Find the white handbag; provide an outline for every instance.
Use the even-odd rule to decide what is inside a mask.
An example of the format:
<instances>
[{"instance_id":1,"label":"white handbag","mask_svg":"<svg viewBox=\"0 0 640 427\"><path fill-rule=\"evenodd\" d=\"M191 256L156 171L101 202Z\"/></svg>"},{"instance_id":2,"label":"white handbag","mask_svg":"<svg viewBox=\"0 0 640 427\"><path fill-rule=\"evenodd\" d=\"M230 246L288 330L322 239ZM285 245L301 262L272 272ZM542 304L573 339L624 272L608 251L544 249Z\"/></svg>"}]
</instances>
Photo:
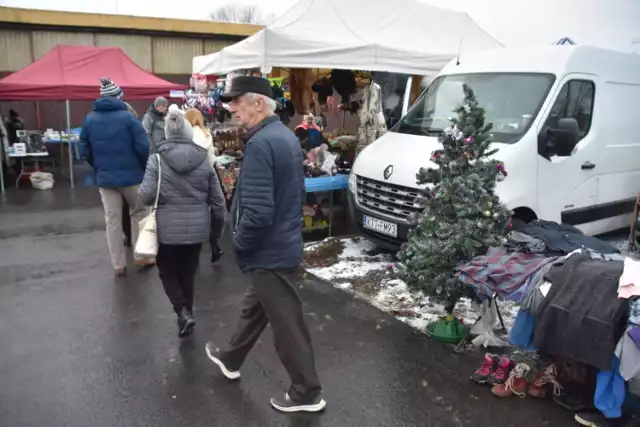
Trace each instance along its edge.
<instances>
[{"instance_id":1,"label":"white handbag","mask_svg":"<svg viewBox=\"0 0 640 427\"><path fill-rule=\"evenodd\" d=\"M139 222L139 234L135 245L134 254L140 257L156 257L157 255L159 246L157 234L156 210L157 210L160 191L162 172L160 156L156 153L158 164L158 178L156 195L154 203L150 210L149 214Z\"/></svg>"}]
</instances>

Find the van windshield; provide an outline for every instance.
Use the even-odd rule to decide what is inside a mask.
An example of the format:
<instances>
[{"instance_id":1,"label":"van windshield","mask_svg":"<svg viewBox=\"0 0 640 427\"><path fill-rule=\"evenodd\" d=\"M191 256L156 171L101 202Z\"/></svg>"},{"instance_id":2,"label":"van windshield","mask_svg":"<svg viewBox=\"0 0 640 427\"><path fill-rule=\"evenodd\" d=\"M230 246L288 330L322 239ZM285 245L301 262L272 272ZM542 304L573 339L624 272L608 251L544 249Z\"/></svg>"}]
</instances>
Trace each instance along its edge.
<instances>
[{"instance_id":1,"label":"van windshield","mask_svg":"<svg viewBox=\"0 0 640 427\"><path fill-rule=\"evenodd\" d=\"M474 91L480 106L485 109L485 119L487 123L493 123L492 140L496 142L509 143L517 142L527 130L540 109L556 77L550 74L508 73L475 73L441 76L434 80L398 124L390 130L394 132L419 135L438 135L452 122L448 119L454 115L453 110L462 104L464 98L463 84L469 85Z\"/></svg>"}]
</instances>

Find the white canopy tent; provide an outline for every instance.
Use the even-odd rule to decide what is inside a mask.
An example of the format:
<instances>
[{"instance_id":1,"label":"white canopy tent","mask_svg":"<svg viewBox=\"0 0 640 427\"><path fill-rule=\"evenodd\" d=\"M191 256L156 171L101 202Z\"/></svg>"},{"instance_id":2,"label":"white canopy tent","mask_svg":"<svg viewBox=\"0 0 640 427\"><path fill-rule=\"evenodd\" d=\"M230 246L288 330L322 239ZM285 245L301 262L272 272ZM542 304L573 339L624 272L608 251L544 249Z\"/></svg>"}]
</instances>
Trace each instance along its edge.
<instances>
[{"instance_id":1,"label":"white canopy tent","mask_svg":"<svg viewBox=\"0 0 640 427\"><path fill-rule=\"evenodd\" d=\"M392 2L385 0L300 0L282 16L253 36L213 54L193 58L193 72L209 75L221 74L240 69L279 67L300 68L331 68L355 70L382 71L418 75L429 75L440 71L445 64L460 53L463 57L465 52L496 48L503 46L478 26L467 14L434 7L417 0L396 0Z\"/></svg>"}]
</instances>

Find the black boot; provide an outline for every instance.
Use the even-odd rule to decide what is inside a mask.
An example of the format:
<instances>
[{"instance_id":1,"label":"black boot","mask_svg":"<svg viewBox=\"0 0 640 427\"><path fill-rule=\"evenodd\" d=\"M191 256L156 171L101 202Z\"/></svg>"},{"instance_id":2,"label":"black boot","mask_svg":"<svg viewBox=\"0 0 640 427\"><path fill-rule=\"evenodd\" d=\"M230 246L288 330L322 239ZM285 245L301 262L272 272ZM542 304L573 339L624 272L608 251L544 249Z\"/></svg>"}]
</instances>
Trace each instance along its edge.
<instances>
[{"instance_id":1,"label":"black boot","mask_svg":"<svg viewBox=\"0 0 640 427\"><path fill-rule=\"evenodd\" d=\"M179 328L179 334L178 334L180 338L185 337L191 334L193 330L195 325L195 321L192 315L186 307L184 307L178 317L177 323Z\"/></svg>"}]
</instances>

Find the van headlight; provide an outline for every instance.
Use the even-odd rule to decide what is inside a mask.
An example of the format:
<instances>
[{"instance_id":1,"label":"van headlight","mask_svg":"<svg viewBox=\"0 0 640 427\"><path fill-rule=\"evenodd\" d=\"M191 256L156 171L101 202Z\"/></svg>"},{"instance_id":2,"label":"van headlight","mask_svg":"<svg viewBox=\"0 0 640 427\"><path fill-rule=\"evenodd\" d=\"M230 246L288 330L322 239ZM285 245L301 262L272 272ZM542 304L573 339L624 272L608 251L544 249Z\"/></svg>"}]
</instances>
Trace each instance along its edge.
<instances>
[{"instance_id":1,"label":"van headlight","mask_svg":"<svg viewBox=\"0 0 640 427\"><path fill-rule=\"evenodd\" d=\"M357 183L357 179L356 174L352 172L351 174L350 172L348 183L348 187L349 191L355 194L356 192Z\"/></svg>"}]
</instances>

